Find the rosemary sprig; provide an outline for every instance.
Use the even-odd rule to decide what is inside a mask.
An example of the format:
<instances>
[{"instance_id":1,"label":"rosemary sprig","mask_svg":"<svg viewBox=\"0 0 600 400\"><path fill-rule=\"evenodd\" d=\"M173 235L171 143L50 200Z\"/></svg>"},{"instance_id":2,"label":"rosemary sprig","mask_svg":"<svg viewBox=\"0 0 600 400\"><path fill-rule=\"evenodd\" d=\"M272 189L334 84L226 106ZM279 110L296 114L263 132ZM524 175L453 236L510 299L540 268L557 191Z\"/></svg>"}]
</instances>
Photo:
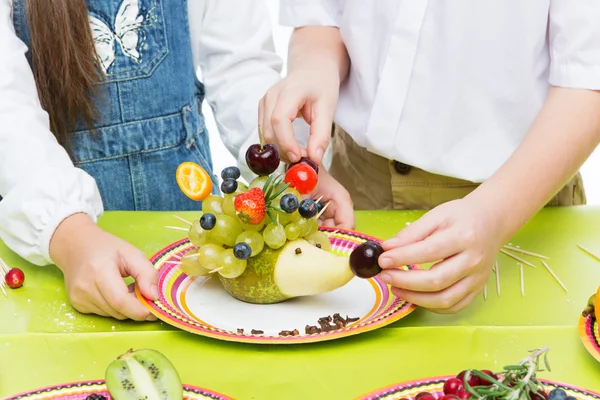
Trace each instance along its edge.
<instances>
[{"instance_id":1,"label":"rosemary sprig","mask_svg":"<svg viewBox=\"0 0 600 400\"><path fill-rule=\"evenodd\" d=\"M536 373L544 370L540 368L540 357L543 356L543 361L547 370L551 371L547 356L549 349L547 346L540 349L533 350L530 355L517 364L505 366L503 371L497 374L498 379L493 378L481 371L477 370L468 370L465 374L463 383L466 391L470 393L474 399L491 400L532 400L531 394L539 395L544 388L537 378ZM489 386L469 386L468 381L471 374L475 375L482 379L491 383Z\"/></svg>"}]
</instances>

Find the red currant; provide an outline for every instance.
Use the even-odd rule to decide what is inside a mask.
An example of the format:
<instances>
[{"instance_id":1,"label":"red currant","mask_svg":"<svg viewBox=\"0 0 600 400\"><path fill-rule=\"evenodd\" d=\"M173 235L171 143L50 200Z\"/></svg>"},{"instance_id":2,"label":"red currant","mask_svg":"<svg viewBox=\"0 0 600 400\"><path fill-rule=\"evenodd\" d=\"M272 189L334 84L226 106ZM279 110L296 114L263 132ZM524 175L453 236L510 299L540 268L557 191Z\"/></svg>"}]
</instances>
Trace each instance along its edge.
<instances>
[{"instance_id":1,"label":"red currant","mask_svg":"<svg viewBox=\"0 0 600 400\"><path fill-rule=\"evenodd\" d=\"M25 277L23 271L17 268L13 268L8 271L8 272L5 277L5 280L8 286L13 289L21 287L23 285Z\"/></svg>"},{"instance_id":2,"label":"red currant","mask_svg":"<svg viewBox=\"0 0 600 400\"><path fill-rule=\"evenodd\" d=\"M492 382L487 380L484 378L479 378L479 384L483 386L490 386L493 384ZM496 375L492 371L488 370L482 370L481 372L497 380L498 379Z\"/></svg>"},{"instance_id":3,"label":"red currant","mask_svg":"<svg viewBox=\"0 0 600 400\"><path fill-rule=\"evenodd\" d=\"M459 390L464 390L464 388L463 381L457 378L452 378L447 380L444 384L443 389L444 394L449 395L453 395L457 394Z\"/></svg>"},{"instance_id":4,"label":"red currant","mask_svg":"<svg viewBox=\"0 0 600 400\"><path fill-rule=\"evenodd\" d=\"M471 373L467 382L471 387L480 385L480 381L479 377ZM465 370L458 374L457 377L460 381L464 383L464 378L465 376L467 371Z\"/></svg>"},{"instance_id":5,"label":"red currant","mask_svg":"<svg viewBox=\"0 0 600 400\"><path fill-rule=\"evenodd\" d=\"M305 164L297 164L290 168L287 172L285 176L285 182L290 184L290 186L296 189L301 194L308 194L312 192L316 187L318 179L317 174L313 168Z\"/></svg>"},{"instance_id":6,"label":"red currant","mask_svg":"<svg viewBox=\"0 0 600 400\"><path fill-rule=\"evenodd\" d=\"M467 399L471 398L471 394L464 390L465 389L461 389L457 392L456 396L460 399Z\"/></svg>"},{"instance_id":7,"label":"red currant","mask_svg":"<svg viewBox=\"0 0 600 400\"><path fill-rule=\"evenodd\" d=\"M416 395L415 400L436 400L435 396L430 393L424 392L422 392Z\"/></svg>"}]
</instances>

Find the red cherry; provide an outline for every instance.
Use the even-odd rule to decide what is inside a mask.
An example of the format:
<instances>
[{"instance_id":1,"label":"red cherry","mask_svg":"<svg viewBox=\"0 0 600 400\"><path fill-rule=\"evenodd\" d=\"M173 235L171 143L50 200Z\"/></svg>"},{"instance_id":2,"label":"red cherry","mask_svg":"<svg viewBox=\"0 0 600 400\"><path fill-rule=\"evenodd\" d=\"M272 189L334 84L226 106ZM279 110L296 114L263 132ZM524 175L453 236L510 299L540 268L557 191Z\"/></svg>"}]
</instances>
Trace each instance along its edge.
<instances>
[{"instance_id":1,"label":"red cherry","mask_svg":"<svg viewBox=\"0 0 600 400\"><path fill-rule=\"evenodd\" d=\"M11 268L5 277L5 280L8 286L13 289L21 287L23 285L25 277L23 271L17 268Z\"/></svg>"},{"instance_id":2,"label":"red cherry","mask_svg":"<svg viewBox=\"0 0 600 400\"><path fill-rule=\"evenodd\" d=\"M471 373L469 377L468 383L471 387L480 385L480 381L479 377ZM464 378L465 376L467 371L465 370L458 374L457 377L460 381L464 383Z\"/></svg>"},{"instance_id":3,"label":"red cherry","mask_svg":"<svg viewBox=\"0 0 600 400\"><path fill-rule=\"evenodd\" d=\"M471 398L471 394L466 391L462 389L458 391L456 395L459 399L467 399Z\"/></svg>"},{"instance_id":4,"label":"red cherry","mask_svg":"<svg viewBox=\"0 0 600 400\"><path fill-rule=\"evenodd\" d=\"M444 394L449 395L454 395L460 390L464 390L464 388L463 381L457 378L452 378L447 380L444 384L443 389Z\"/></svg>"},{"instance_id":5,"label":"red cherry","mask_svg":"<svg viewBox=\"0 0 600 400\"><path fill-rule=\"evenodd\" d=\"M436 400L435 396L430 393L424 392L422 392L416 395L415 400Z\"/></svg>"},{"instance_id":6,"label":"red cherry","mask_svg":"<svg viewBox=\"0 0 600 400\"><path fill-rule=\"evenodd\" d=\"M290 186L296 189L301 194L308 194L312 192L315 188L317 184L318 178L317 174L314 169L306 164L297 164L289 169L285 176L285 182L290 184Z\"/></svg>"},{"instance_id":7,"label":"red cherry","mask_svg":"<svg viewBox=\"0 0 600 400\"><path fill-rule=\"evenodd\" d=\"M298 164L305 164L311 166L318 174L319 170L318 165L313 161L305 157L302 157L299 161L288 165L286 169L286 171Z\"/></svg>"},{"instance_id":8,"label":"red cherry","mask_svg":"<svg viewBox=\"0 0 600 400\"><path fill-rule=\"evenodd\" d=\"M262 146L259 144L253 144L246 150L246 162L251 171L260 176L267 176L274 172L278 167L280 163L280 156L277 147L271 144L266 144Z\"/></svg>"},{"instance_id":9,"label":"red cherry","mask_svg":"<svg viewBox=\"0 0 600 400\"><path fill-rule=\"evenodd\" d=\"M479 380L479 384L482 386L490 386L493 384L492 382L480 377ZM482 370L481 372L497 380L498 378L496 374L489 370Z\"/></svg>"}]
</instances>

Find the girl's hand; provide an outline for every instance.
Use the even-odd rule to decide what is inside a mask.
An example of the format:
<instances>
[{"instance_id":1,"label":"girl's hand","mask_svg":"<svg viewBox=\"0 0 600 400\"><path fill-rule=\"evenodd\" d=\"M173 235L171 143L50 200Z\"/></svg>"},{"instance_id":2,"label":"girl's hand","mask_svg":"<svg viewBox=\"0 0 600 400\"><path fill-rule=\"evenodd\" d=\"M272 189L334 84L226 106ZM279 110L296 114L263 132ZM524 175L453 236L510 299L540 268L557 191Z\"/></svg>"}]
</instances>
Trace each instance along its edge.
<instances>
[{"instance_id":1,"label":"girl's hand","mask_svg":"<svg viewBox=\"0 0 600 400\"><path fill-rule=\"evenodd\" d=\"M157 299L157 272L141 251L128 243L102 230L84 214L75 214L65 219L55 231L50 244L50 254L52 259L63 272L68 296L72 306L80 312L86 314L92 313L107 317L110 316L120 320L128 318L139 321L157 320L138 300L122 279L131 275L138 284L143 295L152 300Z\"/></svg>"},{"instance_id":2,"label":"girl's hand","mask_svg":"<svg viewBox=\"0 0 600 400\"><path fill-rule=\"evenodd\" d=\"M319 179L315 191L311 194L311 198L316 199L321 197L324 204L330 203L326 210L320 218L320 225L340 228L345 229L354 229L355 225L353 203L347 190L328 173L322 166L319 170Z\"/></svg>"},{"instance_id":3,"label":"girl's hand","mask_svg":"<svg viewBox=\"0 0 600 400\"><path fill-rule=\"evenodd\" d=\"M492 207L465 198L440 205L404 229L393 238L383 243L384 252L379 259L380 266L385 270L380 274L383 281L393 286L392 291L396 296L435 312L442 313L454 313L468 306L474 298L483 288L490 274L496 254L508 238L502 228L501 220L494 212ZM412 264L424 264L437 261L429 270L403 271L394 268Z\"/></svg>"}]
</instances>

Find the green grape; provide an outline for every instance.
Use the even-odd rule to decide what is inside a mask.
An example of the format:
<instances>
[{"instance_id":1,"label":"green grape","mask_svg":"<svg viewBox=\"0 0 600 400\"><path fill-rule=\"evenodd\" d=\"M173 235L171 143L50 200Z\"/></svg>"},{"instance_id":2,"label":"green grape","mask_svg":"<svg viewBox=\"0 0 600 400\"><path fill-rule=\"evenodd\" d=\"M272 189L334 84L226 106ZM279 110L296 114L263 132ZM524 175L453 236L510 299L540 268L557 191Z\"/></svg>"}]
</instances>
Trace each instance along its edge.
<instances>
[{"instance_id":1,"label":"green grape","mask_svg":"<svg viewBox=\"0 0 600 400\"><path fill-rule=\"evenodd\" d=\"M238 187L235 193L237 194L245 192L249 190L249 189L248 185L243 182L238 180Z\"/></svg>"},{"instance_id":2,"label":"green grape","mask_svg":"<svg viewBox=\"0 0 600 400\"><path fill-rule=\"evenodd\" d=\"M236 278L243 274L247 266L247 260L240 260L235 257L232 249L223 250L219 256L217 264L220 269L219 274L224 277L230 279Z\"/></svg>"},{"instance_id":3,"label":"green grape","mask_svg":"<svg viewBox=\"0 0 600 400\"><path fill-rule=\"evenodd\" d=\"M277 249L281 247L285 244L286 240L286 234L284 228L281 224L276 225L272 224L268 224L264 229L263 234L264 241L269 247L273 249Z\"/></svg>"},{"instance_id":4,"label":"green grape","mask_svg":"<svg viewBox=\"0 0 600 400\"><path fill-rule=\"evenodd\" d=\"M285 232L287 240L291 241L296 240L299 236L299 228L297 224L293 222L290 222L285 228Z\"/></svg>"},{"instance_id":5,"label":"green grape","mask_svg":"<svg viewBox=\"0 0 600 400\"><path fill-rule=\"evenodd\" d=\"M217 215L217 221L214 228L210 232L210 237L211 241L214 241L227 246L232 247L235 245L237 236L242 232L242 227L240 222L238 218L235 218L225 214Z\"/></svg>"},{"instance_id":6,"label":"green grape","mask_svg":"<svg viewBox=\"0 0 600 400\"><path fill-rule=\"evenodd\" d=\"M259 176L253 180L252 181L248 187L248 189L257 188L263 189L264 186L269 177L267 176Z\"/></svg>"},{"instance_id":7,"label":"green grape","mask_svg":"<svg viewBox=\"0 0 600 400\"><path fill-rule=\"evenodd\" d=\"M217 196L211 194L205 198L202 202L202 209L203 213L212 213L218 215L223 213L223 197Z\"/></svg>"},{"instance_id":8,"label":"green grape","mask_svg":"<svg viewBox=\"0 0 600 400\"><path fill-rule=\"evenodd\" d=\"M310 227L310 228L306 236L309 235L316 233L318 230L318 222L316 218L312 218L308 220Z\"/></svg>"},{"instance_id":9,"label":"green grape","mask_svg":"<svg viewBox=\"0 0 600 400\"><path fill-rule=\"evenodd\" d=\"M325 233L318 231L313 233L306 236L305 239L310 243L314 245L315 245L319 244L321 249L329 251L331 248L330 241L328 237Z\"/></svg>"},{"instance_id":10,"label":"green grape","mask_svg":"<svg viewBox=\"0 0 600 400\"><path fill-rule=\"evenodd\" d=\"M259 224L246 224L240 221L239 221L244 231L253 231L258 232L263 229L269 219L269 217L265 217Z\"/></svg>"},{"instance_id":11,"label":"green grape","mask_svg":"<svg viewBox=\"0 0 600 400\"><path fill-rule=\"evenodd\" d=\"M264 241L263 237L259 232L253 231L243 231L236 239L236 243L244 242L248 244L252 250L251 257L255 256L263 250L264 246Z\"/></svg>"},{"instance_id":12,"label":"green grape","mask_svg":"<svg viewBox=\"0 0 600 400\"><path fill-rule=\"evenodd\" d=\"M223 247L215 244L206 244L199 248L197 252L199 265L205 269L210 270L217 268L217 263L220 254L224 251Z\"/></svg>"},{"instance_id":13,"label":"green grape","mask_svg":"<svg viewBox=\"0 0 600 400\"><path fill-rule=\"evenodd\" d=\"M199 220L195 220L189 230L188 235L190 242L194 245L199 247L207 243L209 235L209 231L205 231L200 225Z\"/></svg>"},{"instance_id":14,"label":"green grape","mask_svg":"<svg viewBox=\"0 0 600 400\"><path fill-rule=\"evenodd\" d=\"M210 271L202 266L199 262L199 258L197 250L192 250L185 255L181 260L181 269L186 275L191 276L209 276Z\"/></svg>"},{"instance_id":15,"label":"green grape","mask_svg":"<svg viewBox=\"0 0 600 400\"><path fill-rule=\"evenodd\" d=\"M234 203L236 195L235 193L231 194L225 194L225 195L223 199L223 204L222 206L224 214L225 214L229 216L237 218L236 209L235 211Z\"/></svg>"},{"instance_id":16,"label":"green grape","mask_svg":"<svg viewBox=\"0 0 600 400\"><path fill-rule=\"evenodd\" d=\"M310 221L304 218L300 218L296 223L298 225L299 231L299 237L304 237L309 234L310 231L312 227Z\"/></svg>"}]
</instances>

